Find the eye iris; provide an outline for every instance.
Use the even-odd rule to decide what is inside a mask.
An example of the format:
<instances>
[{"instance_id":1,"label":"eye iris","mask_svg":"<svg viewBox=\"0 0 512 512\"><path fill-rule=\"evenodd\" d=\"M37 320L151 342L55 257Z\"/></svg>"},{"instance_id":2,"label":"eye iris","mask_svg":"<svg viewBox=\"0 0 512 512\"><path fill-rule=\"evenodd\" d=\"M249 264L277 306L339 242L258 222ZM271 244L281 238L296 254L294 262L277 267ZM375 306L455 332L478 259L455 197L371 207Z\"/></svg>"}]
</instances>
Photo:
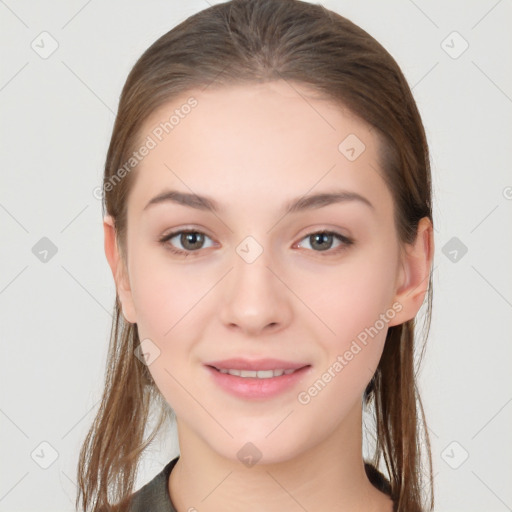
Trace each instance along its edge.
<instances>
[{"instance_id":1,"label":"eye iris","mask_svg":"<svg viewBox=\"0 0 512 512\"><path fill-rule=\"evenodd\" d=\"M194 247L194 244L198 244L198 242L200 246L204 241L204 237L201 233L193 232L186 232L181 234L180 242L185 249L193 250L201 247ZM190 243L192 246L191 248Z\"/></svg>"},{"instance_id":2,"label":"eye iris","mask_svg":"<svg viewBox=\"0 0 512 512\"><path fill-rule=\"evenodd\" d=\"M324 242L324 245L320 245L318 248L321 250L325 250L329 249L332 245L333 234L323 233L317 233L310 236L310 237L313 241L314 242L310 245L314 248L318 241L319 243ZM325 245L325 241L327 238L329 242L327 248Z\"/></svg>"}]
</instances>

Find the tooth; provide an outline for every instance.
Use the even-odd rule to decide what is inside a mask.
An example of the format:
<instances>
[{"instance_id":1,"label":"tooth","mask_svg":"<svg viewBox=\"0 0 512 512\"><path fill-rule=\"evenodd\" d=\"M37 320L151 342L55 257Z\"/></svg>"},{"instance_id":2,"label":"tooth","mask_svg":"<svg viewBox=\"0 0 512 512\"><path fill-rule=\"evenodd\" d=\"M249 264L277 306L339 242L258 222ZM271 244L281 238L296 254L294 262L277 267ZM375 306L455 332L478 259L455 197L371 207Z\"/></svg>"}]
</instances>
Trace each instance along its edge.
<instances>
[{"instance_id":1,"label":"tooth","mask_svg":"<svg viewBox=\"0 0 512 512\"><path fill-rule=\"evenodd\" d=\"M240 376L243 377L257 377L257 371L241 370L240 372Z\"/></svg>"},{"instance_id":2,"label":"tooth","mask_svg":"<svg viewBox=\"0 0 512 512\"><path fill-rule=\"evenodd\" d=\"M249 370L227 369L219 369L219 372L226 374L247 378L258 378L263 379L277 377L284 375L282 374L288 375L297 370L291 369L285 370L281 369L271 370L261 370L257 371Z\"/></svg>"}]
</instances>

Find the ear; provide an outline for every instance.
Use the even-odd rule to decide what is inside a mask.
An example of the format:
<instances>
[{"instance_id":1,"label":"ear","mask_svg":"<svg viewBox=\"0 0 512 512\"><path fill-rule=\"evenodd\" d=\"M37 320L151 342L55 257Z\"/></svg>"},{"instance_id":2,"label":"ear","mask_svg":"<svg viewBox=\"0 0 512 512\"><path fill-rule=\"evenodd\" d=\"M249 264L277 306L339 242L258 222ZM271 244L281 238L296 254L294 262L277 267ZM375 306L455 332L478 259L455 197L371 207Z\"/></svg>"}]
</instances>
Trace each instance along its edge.
<instances>
[{"instance_id":1,"label":"ear","mask_svg":"<svg viewBox=\"0 0 512 512\"><path fill-rule=\"evenodd\" d=\"M394 302L398 302L401 306L401 310L396 314L393 320L389 322L388 326L398 325L414 318L418 312L422 305L428 288L430 272L434 251L433 225L428 217L424 217L419 222L415 241L411 244L406 245L404 254L400 263L400 269L397 280L397 287Z\"/></svg>"},{"instance_id":2,"label":"ear","mask_svg":"<svg viewBox=\"0 0 512 512\"><path fill-rule=\"evenodd\" d=\"M114 278L115 283L118 296L122 306L122 311L125 318L129 323L136 323L136 317L132 294L130 286L128 273L124 262L119 251L114 220L109 214L103 218L104 236L104 243L105 253Z\"/></svg>"}]
</instances>

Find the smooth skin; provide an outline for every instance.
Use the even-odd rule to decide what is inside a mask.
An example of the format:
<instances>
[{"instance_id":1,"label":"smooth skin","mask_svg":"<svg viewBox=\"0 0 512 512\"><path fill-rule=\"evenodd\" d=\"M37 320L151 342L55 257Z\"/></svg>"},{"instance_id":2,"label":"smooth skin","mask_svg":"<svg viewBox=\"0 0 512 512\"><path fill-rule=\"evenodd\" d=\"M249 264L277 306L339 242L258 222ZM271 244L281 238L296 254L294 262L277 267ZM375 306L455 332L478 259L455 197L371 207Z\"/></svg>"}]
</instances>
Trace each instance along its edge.
<instances>
[{"instance_id":1,"label":"smooth skin","mask_svg":"<svg viewBox=\"0 0 512 512\"><path fill-rule=\"evenodd\" d=\"M134 171L136 179L128 197L127 264L121 258L111 217L104 218L105 250L126 320L137 324L140 340L148 339L161 352L148 366L157 386L176 414L181 456L169 478L168 487L177 511L226 511L391 512L392 500L372 486L365 474L362 455L362 395L380 360L388 328L414 318L424 301L434 249L432 226L427 218L420 220L416 241L401 254L393 218L393 199L380 174L377 136L369 125L303 86L282 81L192 91L160 107L143 123L141 141L193 95L199 104L154 147ZM250 359L277 358L312 365L299 384L291 390L265 400L246 400L230 395L215 385L203 363L238 356ZM374 325L383 313L388 321L308 404L299 403L298 394L308 390L347 349L362 331ZM285 215L283 206L294 198L341 189L363 195L373 206L358 201L346 201ZM222 208L215 213L167 201L144 208L148 202L166 189L209 196ZM366 145L364 151L352 162L337 147L351 133ZM263 251L251 264L239 255L236 248L250 235ZM263 454L257 464L247 467L236 454L249 441ZM190 244L178 235L162 244L158 239L178 229L195 229L206 236ZM355 241L349 246L334 237L318 244L310 234L321 230L339 233ZM169 246L192 254L185 257L171 253ZM390 318L394 303L402 307Z\"/></svg>"}]
</instances>

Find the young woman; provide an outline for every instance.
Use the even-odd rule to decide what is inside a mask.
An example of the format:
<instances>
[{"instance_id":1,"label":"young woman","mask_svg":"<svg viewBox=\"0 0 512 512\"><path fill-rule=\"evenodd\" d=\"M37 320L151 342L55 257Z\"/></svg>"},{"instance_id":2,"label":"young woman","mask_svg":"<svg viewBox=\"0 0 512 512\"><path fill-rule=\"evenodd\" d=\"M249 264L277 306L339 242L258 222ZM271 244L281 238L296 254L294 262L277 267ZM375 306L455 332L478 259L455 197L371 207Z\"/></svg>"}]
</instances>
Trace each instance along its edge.
<instances>
[{"instance_id":1,"label":"young woman","mask_svg":"<svg viewBox=\"0 0 512 512\"><path fill-rule=\"evenodd\" d=\"M321 6L295 0L232 0L195 14L156 41L138 60L124 85L107 157L103 184L105 251L118 289L103 401L80 453L77 503L85 511L272 511L414 512L433 508L430 446L415 380L415 318L426 297L429 324L432 298L431 272L434 248L429 155L425 133L413 96L396 62L382 46L358 26ZM177 422L180 453L149 483L134 493L135 472L142 453L168 419ZM150 410L155 405L162 411L154 431L145 436ZM374 434L371 460L363 459L363 436ZM363 423L363 413L370 413L374 424ZM424 470L420 447L428 459Z\"/></svg>"}]
</instances>

